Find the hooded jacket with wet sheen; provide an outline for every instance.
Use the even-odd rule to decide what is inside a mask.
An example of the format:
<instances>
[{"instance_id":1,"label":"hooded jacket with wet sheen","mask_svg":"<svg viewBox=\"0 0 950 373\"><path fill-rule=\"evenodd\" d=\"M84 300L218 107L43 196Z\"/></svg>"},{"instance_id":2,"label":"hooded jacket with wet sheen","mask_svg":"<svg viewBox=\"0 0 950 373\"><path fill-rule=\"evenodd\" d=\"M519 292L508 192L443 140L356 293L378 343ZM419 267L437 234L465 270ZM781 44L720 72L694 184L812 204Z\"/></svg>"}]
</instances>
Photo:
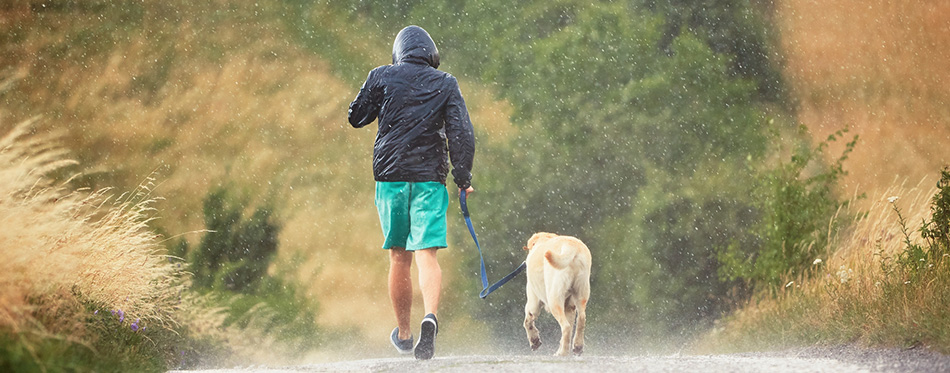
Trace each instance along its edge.
<instances>
[{"instance_id":1,"label":"hooded jacket with wet sheen","mask_svg":"<svg viewBox=\"0 0 950 373\"><path fill-rule=\"evenodd\" d=\"M371 71L356 98L349 106L348 120L353 127L360 128L378 119L378 130L374 147L373 171L376 181L406 181L410 182L437 181L445 184L448 171L448 162L451 155L454 181L462 189L471 185L471 170L474 153L474 137L472 125L456 79L450 74L438 70L439 54L432 39L425 30L415 25L403 29L396 37L393 48L393 64L381 66Z\"/></svg>"}]
</instances>

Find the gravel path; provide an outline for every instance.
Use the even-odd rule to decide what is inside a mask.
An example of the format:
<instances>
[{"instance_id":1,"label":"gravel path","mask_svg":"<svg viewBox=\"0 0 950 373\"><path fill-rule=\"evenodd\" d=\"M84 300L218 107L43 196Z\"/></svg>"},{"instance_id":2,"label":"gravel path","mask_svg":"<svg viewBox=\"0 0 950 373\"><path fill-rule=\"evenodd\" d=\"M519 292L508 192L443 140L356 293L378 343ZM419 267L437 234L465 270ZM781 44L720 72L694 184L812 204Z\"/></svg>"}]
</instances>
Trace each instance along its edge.
<instances>
[{"instance_id":1,"label":"gravel path","mask_svg":"<svg viewBox=\"0 0 950 373\"><path fill-rule=\"evenodd\" d=\"M886 349L863 349L851 347L815 347L775 352L710 355L630 356L590 356L563 358L536 355L524 356L440 356L428 361L416 361L411 357L359 360L330 363L282 367L251 367L221 370L205 370L201 372L415 372L595 372L599 373L626 372L831 372L840 373L863 372L950 372L950 356L937 354L921 349L906 350Z\"/></svg>"}]
</instances>

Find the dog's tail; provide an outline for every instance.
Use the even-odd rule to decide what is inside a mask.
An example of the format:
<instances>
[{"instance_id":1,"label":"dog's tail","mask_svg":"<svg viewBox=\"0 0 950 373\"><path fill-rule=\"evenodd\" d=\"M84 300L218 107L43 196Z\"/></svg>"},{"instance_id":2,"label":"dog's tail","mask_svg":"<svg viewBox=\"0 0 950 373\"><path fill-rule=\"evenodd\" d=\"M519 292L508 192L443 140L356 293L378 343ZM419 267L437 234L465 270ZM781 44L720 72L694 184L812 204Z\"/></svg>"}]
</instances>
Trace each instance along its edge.
<instances>
[{"instance_id":1,"label":"dog's tail","mask_svg":"<svg viewBox=\"0 0 950 373\"><path fill-rule=\"evenodd\" d=\"M555 250L549 250L544 255L545 258L550 265L557 269L562 269L571 264L577 254L577 250L570 245L565 244L560 247L559 253L555 253Z\"/></svg>"}]
</instances>

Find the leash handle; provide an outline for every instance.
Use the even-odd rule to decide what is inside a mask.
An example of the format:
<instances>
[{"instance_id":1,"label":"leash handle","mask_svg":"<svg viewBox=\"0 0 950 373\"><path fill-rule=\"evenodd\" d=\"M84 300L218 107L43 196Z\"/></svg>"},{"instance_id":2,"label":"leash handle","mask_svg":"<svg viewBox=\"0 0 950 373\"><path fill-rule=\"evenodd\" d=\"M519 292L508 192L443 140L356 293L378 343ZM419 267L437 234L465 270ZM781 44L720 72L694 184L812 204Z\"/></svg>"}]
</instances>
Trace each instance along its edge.
<instances>
[{"instance_id":1,"label":"leash handle","mask_svg":"<svg viewBox=\"0 0 950 373\"><path fill-rule=\"evenodd\" d=\"M460 189L460 193L459 196L461 212L465 218L469 218L470 214L467 205L467 191L464 189Z\"/></svg>"},{"instance_id":2,"label":"leash handle","mask_svg":"<svg viewBox=\"0 0 950 373\"><path fill-rule=\"evenodd\" d=\"M494 284L489 286L489 282L487 278L487 274L486 267L481 248L472 223L467 205L467 191L461 188L459 198L461 211L469 231L478 250L480 259L480 274L482 286L482 290L479 295L480 299L485 299L488 295L496 290L523 271L526 266L526 262L523 262L513 271Z\"/></svg>"}]
</instances>

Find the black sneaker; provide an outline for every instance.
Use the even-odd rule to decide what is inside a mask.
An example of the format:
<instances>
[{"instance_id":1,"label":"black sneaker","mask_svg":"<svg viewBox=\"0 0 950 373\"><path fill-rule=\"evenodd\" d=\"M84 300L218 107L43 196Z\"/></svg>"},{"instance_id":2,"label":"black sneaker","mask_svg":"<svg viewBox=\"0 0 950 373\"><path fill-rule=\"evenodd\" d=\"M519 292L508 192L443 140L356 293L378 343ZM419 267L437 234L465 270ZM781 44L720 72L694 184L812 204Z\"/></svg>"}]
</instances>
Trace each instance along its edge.
<instances>
[{"instance_id":1,"label":"black sneaker","mask_svg":"<svg viewBox=\"0 0 950 373\"><path fill-rule=\"evenodd\" d=\"M392 331L391 338L391 342L400 354L410 354L413 350L413 338L412 334L408 339L403 340L398 338L398 334L399 328L397 327Z\"/></svg>"},{"instance_id":2,"label":"black sneaker","mask_svg":"<svg viewBox=\"0 0 950 373\"><path fill-rule=\"evenodd\" d=\"M438 333L438 323L435 315L430 313L431 314L426 315L421 324L420 338L419 343L415 346L414 353L415 358L421 360L427 360L432 358L434 354L434 345L436 336Z\"/></svg>"}]
</instances>

